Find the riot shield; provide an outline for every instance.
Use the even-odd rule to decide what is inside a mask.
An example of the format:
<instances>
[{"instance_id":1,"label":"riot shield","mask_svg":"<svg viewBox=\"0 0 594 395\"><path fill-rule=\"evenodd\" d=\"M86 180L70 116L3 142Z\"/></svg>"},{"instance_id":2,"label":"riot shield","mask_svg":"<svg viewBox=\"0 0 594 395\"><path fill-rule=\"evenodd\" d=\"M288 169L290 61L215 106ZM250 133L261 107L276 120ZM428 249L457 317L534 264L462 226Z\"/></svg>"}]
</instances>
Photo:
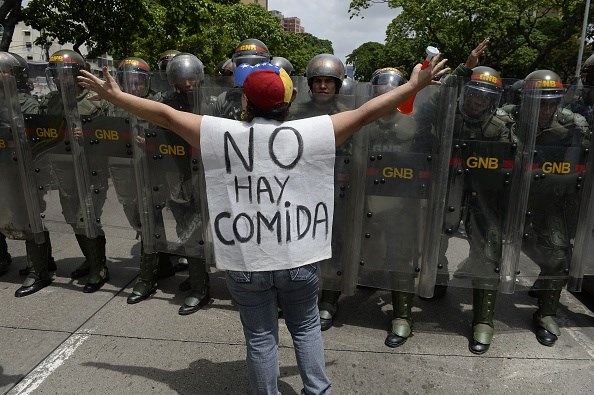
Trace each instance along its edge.
<instances>
[{"instance_id":1,"label":"riot shield","mask_svg":"<svg viewBox=\"0 0 594 395\"><path fill-rule=\"evenodd\" d=\"M110 115L99 115L94 117L82 116L81 121L82 134L80 138L84 139L88 173L84 175L86 179L90 180L97 214L96 220L101 226L103 232L115 237L132 240L136 239L141 226L136 176L133 164L134 145L132 129L135 119L124 111L116 108L111 110Z\"/></svg>"},{"instance_id":2,"label":"riot shield","mask_svg":"<svg viewBox=\"0 0 594 395\"><path fill-rule=\"evenodd\" d=\"M433 260L430 265L423 266L422 271L437 266L436 284L483 289L498 289L503 264L502 253L504 244L507 243L510 217L514 211L510 209L510 197L515 196L511 183L517 176L513 173L521 168L515 166L518 142L513 129L515 118L502 109L488 108L487 103L499 104L500 98L493 94L476 89L471 91L461 86L454 111L450 115L452 135L451 152L446 162L449 174L443 178L448 183L441 215L438 211L432 219L443 218L439 240L428 247L428 254ZM432 296L431 289L424 286L418 290L422 296ZM432 205L441 200L432 198Z\"/></svg>"},{"instance_id":3,"label":"riot shield","mask_svg":"<svg viewBox=\"0 0 594 395\"><path fill-rule=\"evenodd\" d=\"M209 243L205 247L205 240L209 240L207 228L208 223L203 171L199 151L173 132L146 124L144 129L139 129L142 135L137 140L137 146L142 150L138 162L143 170L139 174L145 209L143 229L147 247L157 252L164 252L186 257L202 257L206 254L208 261L212 263L212 250ZM163 96L163 102L175 108L204 115L210 112L213 98L224 91L210 81L198 90L194 91L188 95L180 92L172 92ZM145 226L151 227L145 231Z\"/></svg>"},{"instance_id":4,"label":"riot shield","mask_svg":"<svg viewBox=\"0 0 594 395\"><path fill-rule=\"evenodd\" d=\"M416 278L420 269L422 248L427 227L428 199L432 183L439 180L432 178L431 169L437 142L431 122L425 117L426 112L419 107L435 105L431 100L438 94L438 87L429 87L418 94L415 100L415 112L407 116L396 111L368 126L363 133L365 141L365 179L363 203L358 212L362 217L362 226L360 236L360 254L358 283L362 285L411 293L416 292ZM384 86L372 86L371 97L376 96L374 89Z\"/></svg>"},{"instance_id":5,"label":"riot shield","mask_svg":"<svg viewBox=\"0 0 594 395\"><path fill-rule=\"evenodd\" d=\"M89 139L84 136L80 114L78 97L81 92L74 72L70 64L60 62L55 69L60 94L63 106L63 115L65 119L65 151L71 155L61 155L52 159L52 168L58 180L63 212L73 210L72 204L75 200L64 201L65 191L69 196L78 195L78 203L76 211L77 222L73 225L72 221L76 221L73 215L68 215L67 221L73 226L76 233L84 234L87 238L95 238L102 234L100 223L101 211L105 198L107 178L105 173L98 174L93 180L89 177L91 173L86 152L86 147Z\"/></svg>"},{"instance_id":6,"label":"riot shield","mask_svg":"<svg viewBox=\"0 0 594 395\"><path fill-rule=\"evenodd\" d=\"M590 160L586 166L586 171L583 181L583 189L580 205L579 214L576 226L576 231L573 251L569 271L569 277L567 286L568 290L575 291L581 291L584 275L594 275L594 179L594 161ZM592 131L594 116L589 98L593 88L580 84L574 95L565 95L571 97L568 107L572 112L577 113L585 117L590 127L590 132Z\"/></svg>"},{"instance_id":7,"label":"riot shield","mask_svg":"<svg viewBox=\"0 0 594 395\"><path fill-rule=\"evenodd\" d=\"M4 180L10 180L10 182L4 182L0 196L1 203L0 230L5 236L15 239L27 239L32 237L39 245L45 241L41 216L40 202L37 197L37 191L33 171L33 158L26 137L24 123L19 102L16 81L14 77L7 71L0 70L0 160L1 164L0 171Z\"/></svg>"},{"instance_id":8,"label":"riot shield","mask_svg":"<svg viewBox=\"0 0 594 395\"><path fill-rule=\"evenodd\" d=\"M355 136L336 148L335 167L335 183L334 188L335 196L332 243L332 258L321 263L322 289L330 291L341 291L351 295L354 291L358 269L351 264L353 253L353 234L355 217L352 210L357 193L360 189L355 183L362 178L355 173L362 168L354 165L353 154L361 143L360 136ZM329 115L355 108L357 98L353 95L334 95L324 102L320 102L312 97L306 79L302 77L293 79L298 94L290 109L290 119L301 119L314 116Z\"/></svg>"},{"instance_id":9,"label":"riot shield","mask_svg":"<svg viewBox=\"0 0 594 395\"><path fill-rule=\"evenodd\" d=\"M591 199L592 179L592 166L589 162L590 128L583 116L559 105L559 100L555 101L543 96L534 99L533 127L536 131L535 145L531 170L531 178L522 245L524 255L520 256L517 279L522 285L531 286L538 290L560 290L571 276L571 289L579 290L582 278L589 265L586 257L588 240L592 237L591 218L587 217Z\"/></svg>"},{"instance_id":10,"label":"riot shield","mask_svg":"<svg viewBox=\"0 0 594 395\"><path fill-rule=\"evenodd\" d=\"M417 116L421 122L432 126L432 133L435 139L431 167L431 185L427 207L426 229L423 240L420 266L416 269L419 273L418 292L421 297L433 297L435 285L439 283L441 285L448 280L447 267L444 251L446 246L441 244L446 240L450 227L444 225L447 216L449 220L453 217L455 223L461 212L461 191L460 182L455 183L455 188L448 187L452 184L452 176L449 170L453 144L453 135L459 90L462 80L454 76L450 76L447 84L443 84L437 92L433 91L431 99L417 108ZM438 281L438 271L440 276Z\"/></svg>"}]
</instances>

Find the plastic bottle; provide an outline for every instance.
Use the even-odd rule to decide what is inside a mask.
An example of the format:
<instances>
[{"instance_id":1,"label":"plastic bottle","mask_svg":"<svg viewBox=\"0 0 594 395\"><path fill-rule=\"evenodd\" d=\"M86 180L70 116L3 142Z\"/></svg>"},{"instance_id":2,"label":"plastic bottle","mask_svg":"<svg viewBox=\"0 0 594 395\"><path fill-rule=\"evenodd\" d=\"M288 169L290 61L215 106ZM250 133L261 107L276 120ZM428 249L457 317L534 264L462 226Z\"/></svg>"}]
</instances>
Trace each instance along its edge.
<instances>
[{"instance_id":1,"label":"plastic bottle","mask_svg":"<svg viewBox=\"0 0 594 395\"><path fill-rule=\"evenodd\" d=\"M412 114L414 111L414 102L416 95L411 95L408 99L399 106L397 108L398 111L403 114L408 115ZM435 47L429 45L426 49L426 57L422 64L421 69L422 70L428 67L431 61L435 56L439 54L439 50Z\"/></svg>"}]
</instances>

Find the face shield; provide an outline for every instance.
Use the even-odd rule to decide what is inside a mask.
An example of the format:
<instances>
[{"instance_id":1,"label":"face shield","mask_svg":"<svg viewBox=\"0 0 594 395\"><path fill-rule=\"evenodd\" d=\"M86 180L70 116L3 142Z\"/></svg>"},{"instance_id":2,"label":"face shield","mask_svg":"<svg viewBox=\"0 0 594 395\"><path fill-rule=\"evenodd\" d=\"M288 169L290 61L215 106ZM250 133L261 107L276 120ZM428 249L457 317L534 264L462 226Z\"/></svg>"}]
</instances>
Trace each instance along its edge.
<instances>
[{"instance_id":1,"label":"face shield","mask_svg":"<svg viewBox=\"0 0 594 395\"><path fill-rule=\"evenodd\" d=\"M469 82L464 87L461 95L459 99L459 108L461 113L467 118L474 120L482 120L494 113L500 101L502 93L501 89L484 84Z\"/></svg>"},{"instance_id":2,"label":"face shield","mask_svg":"<svg viewBox=\"0 0 594 395\"><path fill-rule=\"evenodd\" d=\"M116 74L117 81L120 86L124 92L140 97L146 97L149 92L151 76L150 73L136 70L119 70Z\"/></svg>"},{"instance_id":3,"label":"face shield","mask_svg":"<svg viewBox=\"0 0 594 395\"><path fill-rule=\"evenodd\" d=\"M61 91L64 86L71 89L77 85L76 78L78 75L81 68L78 64L72 63L51 63L46 69L46 78L48 87L52 91Z\"/></svg>"},{"instance_id":4,"label":"face shield","mask_svg":"<svg viewBox=\"0 0 594 395\"><path fill-rule=\"evenodd\" d=\"M269 62L270 58L259 55L251 54L253 55L240 55L233 57L233 63L234 63L236 67L242 64L247 64L253 66L254 66L260 63Z\"/></svg>"}]
</instances>

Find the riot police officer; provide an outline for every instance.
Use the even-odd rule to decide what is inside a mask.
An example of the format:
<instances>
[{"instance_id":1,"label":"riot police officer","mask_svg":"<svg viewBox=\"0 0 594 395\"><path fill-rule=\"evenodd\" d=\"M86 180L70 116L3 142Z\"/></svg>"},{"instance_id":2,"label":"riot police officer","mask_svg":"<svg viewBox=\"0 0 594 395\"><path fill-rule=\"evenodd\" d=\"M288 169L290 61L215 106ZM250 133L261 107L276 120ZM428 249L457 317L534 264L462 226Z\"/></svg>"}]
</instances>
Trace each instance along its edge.
<instances>
[{"instance_id":1,"label":"riot police officer","mask_svg":"<svg viewBox=\"0 0 594 395\"><path fill-rule=\"evenodd\" d=\"M454 220L446 223L446 227L451 228L463 221L470 248L468 257L460 263L454 277L468 279L473 289L473 308L472 337L469 343L469 351L480 355L489 349L493 336L495 304L499 282L498 269L501 265L503 225L509 197L503 180L505 169L498 167L465 172L460 176L458 166L452 166L450 178L450 193L455 197L456 184L462 188L461 211L451 210ZM454 131L455 144L463 148L459 151L465 169L471 169L472 158L495 157L499 166L507 159L513 159L513 145L515 137L512 133L513 118L498 108L502 93L502 82L499 72L489 67L479 66L469 70L461 65L459 75L465 75L471 78L464 85L459 99ZM448 203L453 207L458 206L450 199ZM464 177L461 183L459 177Z\"/></svg>"},{"instance_id":2,"label":"riot police officer","mask_svg":"<svg viewBox=\"0 0 594 395\"><path fill-rule=\"evenodd\" d=\"M29 69L26 60L17 54L8 52L17 62L12 69L16 79L16 85L18 93L18 98L22 113L25 115L30 114L37 114L39 111L39 102L37 98L31 94L32 85L29 79ZM49 233L46 232L47 247L49 254L47 260L49 271L56 271L56 266L51 253L51 244L49 238ZM31 269L31 254L28 254L27 267L18 272L22 275L27 275ZM10 255L6 252L7 256L0 253L0 262L7 261L10 262ZM43 206L45 202L41 198L39 203ZM32 250L36 249L32 244L28 247ZM2 272L2 264L0 263L0 273ZM1 245L6 243L2 238Z\"/></svg>"},{"instance_id":3,"label":"riot police officer","mask_svg":"<svg viewBox=\"0 0 594 395\"><path fill-rule=\"evenodd\" d=\"M173 168L164 171L168 193L166 206L170 209L176 223L176 232L179 239L177 243L188 262L190 293L179 310L179 315L187 315L197 311L210 302L210 294L209 279L203 245L203 221L201 202L198 192L200 188L196 165L198 162L191 147L170 132L161 135L177 144L185 144L184 155L176 155L171 159L174 163ZM206 112L200 93L200 88L204 80L204 68L202 62L194 55L187 53L180 53L171 60L167 67L167 78L174 91L167 93L163 99L163 103L181 111L203 114Z\"/></svg>"},{"instance_id":4,"label":"riot police officer","mask_svg":"<svg viewBox=\"0 0 594 395\"><path fill-rule=\"evenodd\" d=\"M277 66L282 68L286 71L289 76L294 76L295 72L294 68L291 62L287 59L283 57L273 57L270 61L270 63Z\"/></svg>"},{"instance_id":5,"label":"riot police officer","mask_svg":"<svg viewBox=\"0 0 594 395\"><path fill-rule=\"evenodd\" d=\"M310 97L308 101L294 104L294 110L290 116L294 119L322 115L331 115L348 109L338 98L339 93L345 73L345 66L339 58L331 54L320 54L311 59L306 68L306 76ZM322 331L331 328L338 309L338 300L340 296L341 280L336 273L341 271L340 253L344 247L341 242L340 234L346 230L340 226L336 226L336 219L341 217L340 209L343 205L335 204L335 210L332 241L333 257L329 262L325 262L321 267L324 280L319 306ZM348 141L337 149L335 172L339 172L344 163L344 156L349 156L350 142ZM332 290L326 285L333 282ZM334 190L340 191L339 184Z\"/></svg>"},{"instance_id":6,"label":"riot police officer","mask_svg":"<svg viewBox=\"0 0 594 395\"><path fill-rule=\"evenodd\" d=\"M65 221L73 227L75 235L85 259L83 263L70 274L74 280L89 275L82 292L89 293L97 291L109 278L109 272L106 263L105 245L106 240L102 230L98 228L98 237L87 237L84 230L80 228L79 212L83 209L80 205L71 155L63 154L58 155L50 154L49 159L51 168L57 179L60 202ZM105 101L92 101L88 99L90 92L79 86L75 80L78 72L86 67L85 59L79 54L71 50L61 50L54 53L50 58L47 71L48 75L48 84L56 89L46 95L40 103L40 114L64 119L65 111L61 90L65 89L65 84L76 84L72 88L76 93L79 114L85 116L92 116L106 113L109 106ZM33 267L22 287L16 291L16 296L24 296L37 291L51 282L46 260L40 259L31 259ZM107 181L107 161L103 161L96 166L101 169L95 182L103 187L98 190L106 191ZM96 205L95 209L99 211L99 217L106 197L104 193L99 193L96 197ZM68 74L65 79L58 70L59 68Z\"/></svg>"},{"instance_id":7,"label":"riot police officer","mask_svg":"<svg viewBox=\"0 0 594 395\"><path fill-rule=\"evenodd\" d=\"M363 221L364 233L371 236L361 238L361 260L365 264L360 266L358 280L363 285L372 285L392 290L393 318L384 343L389 347L398 347L405 343L412 332L412 309L418 253L421 242L421 231L423 227L422 202L426 197L425 193L427 189L421 176L427 163L426 157L431 154L431 125L422 125L417 123L413 116L401 115L395 108L393 112L383 117L368 127L368 133L366 173L370 179L365 184L365 215ZM405 83L406 79L397 68L380 68L373 73L371 79L371 97L379 96ZM379 177L375 171L391 167L405 167L412 170L411 175L403 179L391 178L382 183L373 182ZM396 226L394 222L395 218L399 219ZM375 160L381 157L381 162Z\"/></svg>"},{"instance_id":8,"label":"riot police officer","mask_svg":"<svg viewBox=\"0 0 594 395\"><path fill-rule=\"evenodd\" d=\"M565 90L559 75L549 70L538 70L529 74L525 79L522 98L535 100L539 108L536 124L536 145L533 164L534 173L530 186L526 232L522 249L541 269L533 289L538 299L538 308L532 317L537 341L546 346L553 346L560 334L556 316L562 287L566 284L571 251L570 240L574 238L581 192L582 174L587 158L587 152L590 145L590 130L586 119L580 115L560 106ZM523 103L510 112L522 111ZM553 164L566 166L556 170Z\"/></svg>"},{"instance_id":9,"label":"riot police officer","mask_svg":"<svg viewBox=\"0 0 594 395\"><path fill-rule=\"evenodd\" d=\"M135 304L145 299L157 290L158 269L162 266L172 268L167 256L154 252L146 253L144 236L141 228L142 222L140 217L137 180L132 160L128 158L113 157L109 157L109 173L119 201L123 206L124 212L130 226L137 231L141 238L140 273L131 293L127 299L127 304ZM134 57L128 57L121 61L116 70L116 78L123 91L143 98L151 96L150 86L152 76L151 70L147 62L140 58ZM144 121L134 119L133 125L136 129L136 137L133 143L143 148L145 139L141 131L148 127ZM130 114L118 107L109 112L112 117L129 118ZM139 162L143 158L135 158L135 162ZM135 155L140 150L134 150Z\"/></svg>"},{"instance_id":10,"label":"riot police officer","mask_svg":"<svg viewBox=\"0 0 594 395\"><path fill-rule=\"evenodd\" d=\"M271 56L267 47L261 40L250 38L240 42L236 47L231 57L233 64L237 67L242 64L254 65L265 62L271 61ZM224 92L217 97L215 106L214 115L230 119L240 120L242 115L242 106L241 101L242 89L235 87Z\"/></svg>"}]
</instances>

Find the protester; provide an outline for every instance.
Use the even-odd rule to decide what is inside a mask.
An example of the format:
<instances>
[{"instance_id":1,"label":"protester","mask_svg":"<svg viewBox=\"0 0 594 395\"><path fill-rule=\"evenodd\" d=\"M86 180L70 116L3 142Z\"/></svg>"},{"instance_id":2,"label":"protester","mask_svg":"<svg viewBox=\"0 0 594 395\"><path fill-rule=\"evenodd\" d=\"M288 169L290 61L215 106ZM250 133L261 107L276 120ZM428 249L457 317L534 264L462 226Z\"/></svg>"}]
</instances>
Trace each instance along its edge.
<instances>
[{"instance_id":1,"label":"protester","mask_svg":"<svg viewBox=\"0 0 594 395\"><path fill-rule=\"evenodd\" d=\"M333 187L334 148L364 126L391 112L397 106L429 84L439 84L433 79L444 74L446 60L440 61L437 55L426 69L416 66L408 83L369 101L355 110L301 120L285 122L294 92L291 80L285 71L274 66L258 67L244 79L242 100L247 121L238 121L181 112L162 104L123 93L106 69L102 69L105 82L88 72L79 78L81 85L96 92L99 96L151 122L173 131L201 150L205 173L211 227L217 236L214 242L217 267L227 270L227 284L240 312L247 348L247 363L252 393L278 394L278 303L283 310L287 326L292 336L305 394L330 394L331 385L325 371L324 355L317 304L319 285L319 261L330 257ZM328 205L325 226L326 238L316 237L314 220L313 233L303 248L299 238L288 225L281 241L280 232L286 228L277 225L278 240L260 240L260 219L258 223L258 244L245 241L255 233L252 222L251 234L245 235L246 223L250 221L249 214L232 212L213 213L213 206L222 206L221 200L228 200L230 206L240 199L238 186L252 178L235 176L235 194L226 192L233 189L233 185L226 185L227 178L209 178L209 174L227 174L237 167L245 172L269 170L273 160L286 174L298 167L305 176L292 182L285 191L289 179L277 168L275 179L284 194L286 213L278 216L291 220L288 196L310 203L310 195L322 189ZM258 180L257 201L249 207L265 213L273 197L267 180L260 185L261 176ZM296 137L297 144L274 146L274 138L281 134ZM234 216L233 232L222 234L221 223L226 216ZM274 225L275 218L262 220L269 230ZM272 158L261 158L254 153L270 152ZM248 144L246 158L239 147ZM279 212L280 194L274 205ZM270 238L270 233L264 233L263 238Z\"/></svg>"}]
</instances>

